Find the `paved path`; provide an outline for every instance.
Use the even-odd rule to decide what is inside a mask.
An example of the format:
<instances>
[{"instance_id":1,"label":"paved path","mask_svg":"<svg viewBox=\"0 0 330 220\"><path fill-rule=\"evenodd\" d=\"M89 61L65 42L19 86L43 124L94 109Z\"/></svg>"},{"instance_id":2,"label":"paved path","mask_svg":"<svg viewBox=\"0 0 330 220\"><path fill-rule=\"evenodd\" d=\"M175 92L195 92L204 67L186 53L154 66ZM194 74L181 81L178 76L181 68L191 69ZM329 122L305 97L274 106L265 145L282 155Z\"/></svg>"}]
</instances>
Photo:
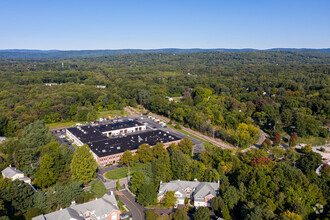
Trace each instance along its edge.
<instances>
[{"instance_id":1,"label":"paved path","mask_svg":"<svg viewBox=\"0 0 330 220\"><path fill-rule=\"evenodd\" d=\"M145 211L144 207L135 202L135 197L134 197L126 190L122 190L124 191L116 191L115 194L119 196L119 198L129 209L132 215L134 220L144 220L145 216L144 211Z\"/></svg>"}]
</instances>

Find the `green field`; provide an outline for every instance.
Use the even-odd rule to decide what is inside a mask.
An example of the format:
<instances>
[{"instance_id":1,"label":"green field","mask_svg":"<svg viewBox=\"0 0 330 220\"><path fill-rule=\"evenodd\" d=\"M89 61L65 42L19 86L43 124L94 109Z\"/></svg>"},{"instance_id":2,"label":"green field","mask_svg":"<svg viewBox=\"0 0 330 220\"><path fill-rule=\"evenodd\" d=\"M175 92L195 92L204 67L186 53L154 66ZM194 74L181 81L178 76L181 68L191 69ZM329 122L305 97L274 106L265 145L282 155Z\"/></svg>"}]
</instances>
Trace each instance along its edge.
<instances>
[{"instance_id":1,"label":"green field","mask_svg":"<svg viewBox=\"0 0 330 220\"><path fill-rule=\"evenodd\" d=\"M63 128L69 127L73 126L78 123L86 123L84 122L75 122L71 121L69 122L61 122L46 124L51 130Z\"/></svg>"},{"instance_id":2,"label":"green field","mask_svg":"<svg viewBox=\"0 0 330 220\"><path fill-rule=\"evenodd\" d=\"M106 117L110 116L112 118L120 116L122 117L124 116L128 116L128 113L124 110L110 110L106 111L102 111L97 113L97 118L104 117Z\"/></svg>"},{"instance_id":3,"label":"green field","mask_svg":"<svg viewBox=\"0 0 330 220\"><path fill-rule=\"evenodd\" d=\"M128 168L126 167L121 167L123 168L114 169L116 170L108 171L105 175L105 177L108 179L116 180L117 179L121 179L127 177L128 177ZM142 168L144 168L148 166L148 164L138 164L133 167L130 168L130 175L131 175L138 170Z\"/></svg>"},{"instance_id":4,"label":"green field","mask_svg":"<svg viewBox=\"0 0 330 220\"><path fill-rule=\"evenodd\" d=\"M297 143L300 144L300 143L307 144L311 144L309 145L316 146L325 145L326 143L327 138L317 137L308 137L306 138L298 137Z\"/></svg>"}]
</instances>

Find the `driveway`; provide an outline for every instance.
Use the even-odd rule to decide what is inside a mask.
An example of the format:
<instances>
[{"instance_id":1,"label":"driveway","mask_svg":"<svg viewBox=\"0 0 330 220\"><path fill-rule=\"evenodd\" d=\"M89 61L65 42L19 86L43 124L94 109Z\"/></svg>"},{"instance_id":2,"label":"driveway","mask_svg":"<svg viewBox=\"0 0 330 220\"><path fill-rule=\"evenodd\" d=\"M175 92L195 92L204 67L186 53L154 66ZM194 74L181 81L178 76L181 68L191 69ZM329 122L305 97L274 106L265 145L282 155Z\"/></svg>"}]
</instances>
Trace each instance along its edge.
<instances>
[{"instance_id":1,"label":"driveway","mask_svg":"<svg viewBox=\"0 0 330 220\"><path fill-rule=\"evenodd\" d=\"M133 197L127 190L124 190L120 191L116 191L115 194L119 196L119 198L129 209L131 213L134 220L144 220L145 217L144 212L145 211L144 207L139 204L135 202L135 197Z\"/></svg>"}]
</instances>

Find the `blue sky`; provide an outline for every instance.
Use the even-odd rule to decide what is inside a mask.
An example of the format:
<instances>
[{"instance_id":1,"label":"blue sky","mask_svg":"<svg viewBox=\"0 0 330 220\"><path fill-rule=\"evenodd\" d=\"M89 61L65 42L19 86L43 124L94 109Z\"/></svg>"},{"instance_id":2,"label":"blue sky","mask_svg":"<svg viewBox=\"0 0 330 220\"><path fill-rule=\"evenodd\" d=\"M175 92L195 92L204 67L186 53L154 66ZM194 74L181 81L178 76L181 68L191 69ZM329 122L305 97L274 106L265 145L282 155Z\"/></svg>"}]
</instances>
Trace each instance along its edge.
<instances>
[{"instance_id":1,"label":"blue sky","mask_svg":"<svg viewBox=\"0 0 330 220\"><path fill-rule=\"evenodd\" d=\"M0 0L0 49L57 49L68 50L91 49L125 49L129 48L138 49L171 48L254 48L258 49L275 48L330 48L330 0L324 0L202 0L198 1L192 0L115 0L65 0Z\"/></svg>"}]
</instances>

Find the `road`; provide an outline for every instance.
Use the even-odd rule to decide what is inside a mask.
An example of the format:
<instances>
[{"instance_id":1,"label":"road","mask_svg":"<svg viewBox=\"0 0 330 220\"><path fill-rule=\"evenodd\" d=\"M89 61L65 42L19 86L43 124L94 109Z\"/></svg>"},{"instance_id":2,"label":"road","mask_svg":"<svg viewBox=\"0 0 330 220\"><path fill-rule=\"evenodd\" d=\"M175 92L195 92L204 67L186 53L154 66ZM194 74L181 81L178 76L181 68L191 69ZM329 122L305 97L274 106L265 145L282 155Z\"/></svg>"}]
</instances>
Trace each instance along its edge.
<instances>
[{"instance_id":1,"label":"road","mask_svg":"<svg viewBox=\"0 0 330 220\"><path fill-rule=\"evenodd\" d=\"M260 137L258 142L248 148L245 149L240 152L245 152L254 148L259 148L266 138L268 138L267 134L263 131L260 129Z\"/></svg>"},{"instance_id":2,"label":"road","mask_svg":"<svg viewBox=\"0 0 330 220\"><path fill-rule=\"evenodd\" d=\"M118 195L119 199L128 207L131 213L134 220L144 220L145 216L144 211L145 211L144 207L135 202L135 197L134 197L126 190L122 190L120 191L116 191L115 194Z\"/></svg>"},{"instance_id":3,"label":"road","mask_svg":"<svg viewBox=\"0 0 330 220\"><path fill-rule=\"evenodd\" d=\"M220 139L216 138L212 138L197 131L192 130L192 129L181 126L183 130L199 138L216 146L226 149L230 149L230 148L235 150L234 146L228 144L224 142ZM163 121L167 123L171 120L170 119L164 116L158 115L154 113L150 112L148 114ZM139 114L139 112L133 108L129 106L124 109L127 111L131 114ZM145 112L148 110L144 109Z\"/></svg>"}]
</instances>

